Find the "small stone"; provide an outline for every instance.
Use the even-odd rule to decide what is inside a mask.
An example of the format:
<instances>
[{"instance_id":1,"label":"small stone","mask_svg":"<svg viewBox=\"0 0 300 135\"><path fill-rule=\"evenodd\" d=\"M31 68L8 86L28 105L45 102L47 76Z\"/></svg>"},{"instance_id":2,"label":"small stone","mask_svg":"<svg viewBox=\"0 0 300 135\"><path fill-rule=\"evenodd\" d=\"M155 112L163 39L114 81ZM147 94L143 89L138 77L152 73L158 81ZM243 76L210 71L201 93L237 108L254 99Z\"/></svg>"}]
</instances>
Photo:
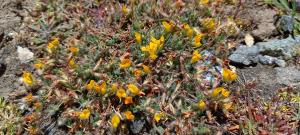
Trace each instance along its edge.
<instances>
[{"instance_id":1,"label":"small stone","mask_svg":"<svg viewBox=\"0 0 300 135\"><path fill-rule=\"evenodd\" d=\"M27 63L32 60L33 60L33 56L34 56L33 52L31 52L28 48L24 48L19 46L17 48L18 57L22 64L23 63Z\"/></svg>"},{"instance_id":2,"label":"small stone","mask_svg":"<svg viewBox=\"0 0 300 135\"><path fill-rule=\"evenodd\" d=\"M234 63L241 64L248 66L252 64L254 64L258 62L258 47L256 46L252 46L250 47L242 45L243 46L239 46L229 57L229 60Z\"/></svg>"}]
</instances>

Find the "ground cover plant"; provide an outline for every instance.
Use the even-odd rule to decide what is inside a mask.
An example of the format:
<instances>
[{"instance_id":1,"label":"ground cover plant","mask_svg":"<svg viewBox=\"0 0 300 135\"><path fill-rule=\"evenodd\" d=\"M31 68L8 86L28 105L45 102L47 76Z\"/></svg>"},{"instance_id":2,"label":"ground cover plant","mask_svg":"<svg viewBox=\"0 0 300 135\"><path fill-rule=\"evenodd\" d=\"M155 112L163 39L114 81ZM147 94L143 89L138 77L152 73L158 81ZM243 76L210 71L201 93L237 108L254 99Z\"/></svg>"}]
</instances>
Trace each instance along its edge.
<instances>
[{"instance_id":1,"label":"ground cover plant","mask_svg":"<svg viewBox=\"0 0 300 135\"><path fill-rule=\"evenodd\" d=\"M3 134L61 134L65 133L74 134L296 134L299 122L299 107L300 99L299 94L291 87L280 89L269 101L257 95L256 84L238 75L235 67L230 65L228 55L240 41L239 32L248 30L250 23L237 15L242 5L241 1L229 0L193 0L189 1L173 0L156 1L152 0L109 1L93 0L66 0L44 1L37 1L30 17L24 20L27 26L23 38L35 53L36 59L29 64L22 73L21 80L26 89L22 92L17 93L13 96L14 104L5 105L6 101L0 102L0 112L14 111L16 116L12 121L10 116L1 116L1 129ZM234 7L230 12L226 10L229 6ZM16 104L22 108L15 109Z\"/></svg>"}]
</instances>

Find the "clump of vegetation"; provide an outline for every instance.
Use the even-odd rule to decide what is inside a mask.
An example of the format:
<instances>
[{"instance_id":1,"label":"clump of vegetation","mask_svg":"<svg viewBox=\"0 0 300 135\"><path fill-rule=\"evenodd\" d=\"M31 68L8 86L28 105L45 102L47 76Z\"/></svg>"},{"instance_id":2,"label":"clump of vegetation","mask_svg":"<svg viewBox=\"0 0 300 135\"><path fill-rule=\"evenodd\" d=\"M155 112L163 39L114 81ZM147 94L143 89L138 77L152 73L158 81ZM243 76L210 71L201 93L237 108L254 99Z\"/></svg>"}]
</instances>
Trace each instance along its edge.
<instances>
[{"instance_id":1,"label":"clump of vegetation","mask_svg":"<svg viewBox=\"0 0 300 135\"><path fill-rule=\"evenodd\" d=\"M32 42L33 48L37 55L37 59L31 64L35 69L31 71L24 71L22 80L27 89L27 94L23 97L24 107L24 120L26 131L31 134L45 134L63 131L64 132L82 134L95 133L106 134L110 133L125 134L151 133L156 134L166 134L171 133L188 134L242 133L255 134L259 132L272 132L267 127L253 126L258 120L250 113L261 113L268 110L254 110L248 107L252 102L245 102L246 95L238 93L237 85L238 76L235 70L228 62L227 57L232 41L243 27L243 23L233 15L225 17L223 9L229 4L238 4L238 2L218 0L214 1L204 0L187 2L179 1L174 2L169 0L159 2L142 0L131 0L127 2L93 1L71 1L57 0L39 4L35 10L38 14L32 17L33 22L27 22L29 27L27 40ZM275 114L270 114L270 118L274 116L273 121L279 120ZM273 124L269 120L267 124Z\"/></svg>"},{"instance_id":2,"label":"clump of vegetation","mask_svg":"<svg viewBox=\"0 0 300 135\"><path fill-rule=\"evenodd\" d=\"M0 109L1 113L0 118L0 134L11 134L18 133L18 131L22 131L21 130L23 122L23 117L21 116L21 112L15 104L11 103L2 97L0 99Z\"/></svg>"}]
</instances>

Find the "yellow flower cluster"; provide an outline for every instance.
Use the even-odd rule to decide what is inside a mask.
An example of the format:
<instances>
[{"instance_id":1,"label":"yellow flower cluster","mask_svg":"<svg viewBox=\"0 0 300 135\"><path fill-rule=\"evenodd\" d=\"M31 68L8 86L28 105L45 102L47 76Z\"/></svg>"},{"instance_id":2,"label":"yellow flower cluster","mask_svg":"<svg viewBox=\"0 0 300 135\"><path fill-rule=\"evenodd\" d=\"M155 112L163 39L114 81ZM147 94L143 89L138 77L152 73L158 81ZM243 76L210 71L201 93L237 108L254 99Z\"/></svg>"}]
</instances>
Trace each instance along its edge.
<instances>
[{"instance_id":1,"label":"yellow flower cluster","mask_svg":"<svg viewBox=\"0 0 300 135\"><path fill-rule=\"evenodd\" d=\"M201 58L201 54L199 54L198 50L195 50L193 53L191 61L192 64L200 60Z\"/></svg>"},{"instance_id":2,"label":"yellow flower cluster","mask_svg":"<svg viewBox=\"0 0 300 135\"><path fill-rule=\"evenodd\" d=\"M141 51L146 52L148 52L149 56L149 57L151 60L155 60L158 56L157 54L160 49L162 49L164 42L164 36L161 36L160 39L156 39L153 37L151 37L151 41L150 41L149 45L141 47Z\"/></svg>"},{"instance_id":3,"label":"yellow flower cluster","mask_svg":"<svg viewBox=\"0 0 300 135\"><path fill-rule=\"evenodd\" d=\"M223 80L226 82L231 82L236 80L238 76L237 75L237 74L229 69L225 68L223 68L222 73Z\"/></svg>"},{"instance_id":4,"label":"yellow flower cluster","mask_svg":"<svg viewBox=\"0 0 300 135\"><path fill-rule=\"evenodd\" d=\"M96 84L97 83L93 80L89 80L91 81L86 85L86 89L92 91L90 90L94 90L98 93L101 93L103 96L106 92L106 82L102 82L100 85Z\"/></svg>"},{"instance_id":5,"label":"yellow flower cluster","mask_svg":"<svg viewBox=\"0 0 300 135\"><path fill-rule=\"evenodd\" d=\"M221 94L221 97L225 98L229 97L230 93L231 92L227 90L223 87L218 87L216 88L212 91L211 96L215 98L220 96Z\"/></svg>"},{"instance_id":6,"label":"yellow flower cluster","mask_svg":"<svg viewBox=\"0 0 300 135\"><path fill-rule=\"evenodd\" d=\"M50 43L49 41L47 48L49 53L54 53L55 52L57 48L60 43L58 38L54 38Z\"/></svg>"}]
</instances>

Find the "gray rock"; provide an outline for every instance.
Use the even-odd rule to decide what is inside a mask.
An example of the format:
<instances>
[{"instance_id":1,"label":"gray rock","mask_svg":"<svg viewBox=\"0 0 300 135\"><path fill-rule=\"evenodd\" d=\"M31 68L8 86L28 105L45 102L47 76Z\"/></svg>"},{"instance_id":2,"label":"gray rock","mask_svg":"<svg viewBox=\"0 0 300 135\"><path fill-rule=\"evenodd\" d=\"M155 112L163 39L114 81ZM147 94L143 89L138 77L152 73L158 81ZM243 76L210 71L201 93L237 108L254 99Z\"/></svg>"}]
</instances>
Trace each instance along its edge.
<instances>
[{"instance_id":1,"label":"gray rock","mask_svg":"<svg viewBox=\"0 0 300 135\"><path fill-rule=\"evenodd\" d=\"M289 86L293 86L299 88L300 86L300 72L299 68L293 67L278 67L276 68L275 69L276 73L276 77L277 83L282 85Z\"/></svg>"},{"instance_id":2,"label":"gray rock","mask_svg":"<svg viewBox=\"0 0 300 135\"><path fill-rule=\"evenodd\" d=\"M276 58L277 57L274 57L266 55L262 56L264 55L258 55L259 62L262 64L267 65L275 65L280 67L284 67L286 66L286 62L284 60Z\"/></svg>"},{"instance_id":3,"label":"gray rock","mask_svg":"<svg viewBox=\"0 0 300 135\"><path fill-rule=\"evenodd\" d=\"M270 56L264 55L266 56L260 55L258 57L260 63L263 64L268 65L272 65L274 62L276 58Z\"/></svg>"},{"instance_id":4,"label":"gray rock","mask_svg":"<svg viewBox=\"0 0 300 135\"><path fill-rule=\"evenodd\" d=\"M275 57L281 57L281 58L286 60L290 59L295 56L296 56L300 47L300 36L299 36L294 39L291 37L284 39L280 39L282 40L277 39L271 40L267 42L260 42L256 44L258 46L258 50L260 54L267 55Z\"/></svg>"},{"instance_id":5,"label":"gray rock","mask_svg":"<svg viewBox=\"0 0 300 135\"><path fill-rule=\"evenodd\" d=\"M275 59L274 64L280 67L285 67L286 66L286 62L283 60L279 59Z\"/></svg>"},{"instance_id":6,"label":"gray rock","mask_svg":"<svg viewBox=\"0 0 300 135\"><path fill-rule=\"evenodd\" d=\"M279 26L282 31L285 32L291 33L293 31L294 25L294 18L291 16L284 15L280 18L279 22Z\"/></svg>"},{"instance_id":7,"label":"gray rock","mask_svg":"<svg viewBox=\"0 0 300 135\"><path fill-rule=\"evenodd\" d=\"M252 46L250 47L242 45L243 46L239 46L229 57L229 60L233 62L238 64L242 64L247 66L258 62L258 47L256 46Z\"/></svg>"}]
</instances>

